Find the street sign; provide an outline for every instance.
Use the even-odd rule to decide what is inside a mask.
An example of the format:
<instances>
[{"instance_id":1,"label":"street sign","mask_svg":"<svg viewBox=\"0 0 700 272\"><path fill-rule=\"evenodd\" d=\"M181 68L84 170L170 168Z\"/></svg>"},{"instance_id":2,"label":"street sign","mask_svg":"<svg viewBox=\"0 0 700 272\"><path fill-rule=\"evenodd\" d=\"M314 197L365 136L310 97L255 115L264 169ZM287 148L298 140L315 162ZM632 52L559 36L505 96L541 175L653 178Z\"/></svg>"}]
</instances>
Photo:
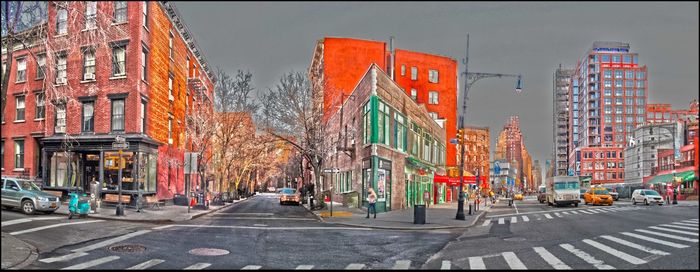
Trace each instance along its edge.
<instances>
[{"instance_id":1,"label":"street sign","mask_svg":"<svg viewBox=\"0 0 700 272\"><path fill-rule=\"evenodd\" d=\"M185 152L184 164L184 168L185 174L193 174L197 173L197 153L195 152Z\"/></svg>"},{"instance_id":2,"label":"street sign","mask_svg":"<svg viewBox=\"0 0 700 272\"><path fill-rule=\"evenodd\" d=\"M121 142L113 142L112 144L112 148L115 149L128 149L129 147L129 143L127 142L119 143Z\"/></svg>"},{"instance_id":3,"label":"street sign","mask_svg":"<svg viewBox=\"0 0 700 272\"><path fill-rule=\"evenodd\" d=\"M336 169L324 169L323 172L326 173L339 173L339 169L335 168Z\"/></svg>"},{"instance_id":4,"label":"street sign","mask_svg":"<svg viewBox=\"0 0 700 272\"><path fill-rule=\"evenodd\" d=\"M452 138L451 140L450 138L450 143L453 144L458 144L458 139L456 138Z\"/></svg>"},{"instance_id":5,"label":"street sign","mask_svg":"<svg viewBox=\"0 0 700 272\"><path fill-rule=\"evenodd\" d=\"M496 175L500 174L500 170L501 170L499 161L495 161L494 164L494 172Z\"/></svg>"}]
</instances>

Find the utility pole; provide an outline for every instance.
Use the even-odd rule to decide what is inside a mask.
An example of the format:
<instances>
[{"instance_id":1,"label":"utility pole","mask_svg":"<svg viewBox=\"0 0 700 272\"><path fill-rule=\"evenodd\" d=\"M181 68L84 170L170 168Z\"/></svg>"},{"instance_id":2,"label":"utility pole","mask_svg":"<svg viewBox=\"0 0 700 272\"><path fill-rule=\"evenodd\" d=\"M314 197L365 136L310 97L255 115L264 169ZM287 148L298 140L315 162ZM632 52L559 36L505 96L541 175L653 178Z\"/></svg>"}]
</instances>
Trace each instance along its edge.
<instances>
[{"instance_id":1,"label":"utility pole","mask_svg":"<svg viewBox=\"0 0 700 272\"><path fill-rule=\"evenodd\" d=\"M470 73L468 69L469 51L469 34L467 34L467 40L466 55L464 61L465 71L461 74L465 76L464 93L462 103L462 113L459 118L459 129L463 130L465 127L465 120L469 90L471 86L479 79L494 77L517 77L516 92L521 92L521 75L489 73ZM465 220L464 209L464 195L463 191L464 181L464 158L465 148L464 144L461 144L460 161L460 186L458 204L458 210L456 216L456 220Z\"/></svg>"}]
</instances>

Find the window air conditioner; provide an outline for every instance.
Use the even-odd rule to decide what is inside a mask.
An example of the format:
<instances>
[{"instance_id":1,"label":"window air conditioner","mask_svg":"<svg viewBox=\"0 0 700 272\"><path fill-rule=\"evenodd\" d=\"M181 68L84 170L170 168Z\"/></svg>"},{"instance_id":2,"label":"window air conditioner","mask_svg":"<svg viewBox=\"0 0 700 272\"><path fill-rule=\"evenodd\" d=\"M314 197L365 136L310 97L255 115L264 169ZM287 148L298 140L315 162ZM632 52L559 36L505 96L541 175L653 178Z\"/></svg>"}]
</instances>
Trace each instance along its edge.
<instances>
[{"instance_id":1,"label":"window air conditioner","mask_svg":"<svg viewBox=\"0 0 700 272\"><path fill-rule=\"evenodd\" d=\"M95 80L95 74L93 73L88 73L84 74L84 80Z\"/></svg>"},{"instance_id":2,"label":"window air conditioner","mask_svg":"<svg viewBox=\"0 0 700 272\"><path fill-rule=\"evenodd\" d=\"M67 79L65 78L57 78L56 81L56 83L60 85L61 84L65 84L67 83Z\"/></svg>"}]
</instances>

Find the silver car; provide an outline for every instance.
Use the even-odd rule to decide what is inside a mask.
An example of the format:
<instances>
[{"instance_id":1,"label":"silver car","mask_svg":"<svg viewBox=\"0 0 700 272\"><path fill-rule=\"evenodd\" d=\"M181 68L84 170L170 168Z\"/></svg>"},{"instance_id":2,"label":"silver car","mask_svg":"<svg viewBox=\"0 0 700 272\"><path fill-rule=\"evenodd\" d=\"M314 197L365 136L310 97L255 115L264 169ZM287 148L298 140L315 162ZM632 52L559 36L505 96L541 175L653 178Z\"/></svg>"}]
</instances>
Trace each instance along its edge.
<instances>
[{"instance_id":1,"label":"silver car","mask_svg":"<svg viewBox=\"0 0 700 272\"><path fill-rule=\"evenodd\" d=\"M631 196L633 205L635 205L638 203L643 203L646 205L650 205L652 202L661 206L664 202L663 197L657 192L653 190L645 189L636 189Z\"/></svg>"},{"instance_id":2,"label":"silver car","mask_svg":"<svg viewBox=\"0 0 700 272\"><path fill-rule=\"evenodd\" d=\"M53 195L42 191L40 188L31 181L7 177L2 177L2 199L1 203L3 208L21 208L22 212L29 215L33 214L37 211L52 213L60 207L60 201L59 197Z\"/></svg>"}]
</instances>

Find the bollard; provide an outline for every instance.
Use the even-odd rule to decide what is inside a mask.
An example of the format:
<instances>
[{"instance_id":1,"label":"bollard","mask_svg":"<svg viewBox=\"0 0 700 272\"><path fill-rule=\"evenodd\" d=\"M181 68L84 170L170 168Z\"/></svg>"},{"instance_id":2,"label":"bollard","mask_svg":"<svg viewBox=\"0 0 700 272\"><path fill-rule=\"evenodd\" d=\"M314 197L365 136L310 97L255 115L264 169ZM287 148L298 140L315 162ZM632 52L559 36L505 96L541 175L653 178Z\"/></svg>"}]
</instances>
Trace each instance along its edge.
<instances>
[{"instance_id":1,"label":"bollard","mask_svg":"<svg viewBox=\"0 0 700 272\"><path fill-rule=\"evenodd\" d=\"M472 215L472 205L473 204L469 203L469 210L468 214L471 215Z\"/></svg>"}]
</instances>

